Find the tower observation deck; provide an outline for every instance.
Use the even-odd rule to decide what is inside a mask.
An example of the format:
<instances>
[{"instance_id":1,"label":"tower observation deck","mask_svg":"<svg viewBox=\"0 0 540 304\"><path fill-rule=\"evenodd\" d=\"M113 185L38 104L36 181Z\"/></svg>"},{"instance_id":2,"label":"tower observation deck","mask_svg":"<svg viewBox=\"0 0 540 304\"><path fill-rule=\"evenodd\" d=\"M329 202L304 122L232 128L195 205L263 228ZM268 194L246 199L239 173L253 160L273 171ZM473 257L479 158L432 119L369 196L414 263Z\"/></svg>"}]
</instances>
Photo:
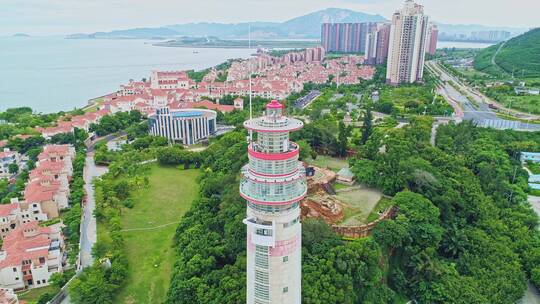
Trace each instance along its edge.
<instances>
[{"instance_id":1,"label":"tower observation deck","mask_svg":"<svg viewBox=\"0 0 540 304\"><path fill-rule=\"evenodd\" d=\"M248 147L249 162L242 170L242 180L240 186L240 194L247 202L247 218L243 221L247 226L247 304L301 304L301 242L300 201L305 197L307 190L304 166L298 161L299 149L297 144L289 141L289 133L302 128L304 124L298 120L284 116L282 104L274 100L267 104L264 116L244 122L244 127L256 133L256 138Z\"/></svg>"}]
</instances>

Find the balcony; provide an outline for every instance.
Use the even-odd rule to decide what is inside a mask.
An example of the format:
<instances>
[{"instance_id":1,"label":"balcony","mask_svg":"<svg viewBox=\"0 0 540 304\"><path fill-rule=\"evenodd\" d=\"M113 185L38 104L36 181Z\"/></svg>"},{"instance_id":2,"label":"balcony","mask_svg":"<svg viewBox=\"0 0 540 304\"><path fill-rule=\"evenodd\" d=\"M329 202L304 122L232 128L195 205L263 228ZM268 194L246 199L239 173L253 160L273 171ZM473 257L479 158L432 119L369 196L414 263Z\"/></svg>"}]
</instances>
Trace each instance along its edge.
<instances>
[{"instance_id":1,"label":"balcony","mask_svg":"<svg viewBox=\"0 0 540 304\"><path fill-rule=\"evenodd\" d=\"M258 132L290 132L301 129L303 126L303 122L297 119L292 118L288 117L282 117L278 119L272 119L264 116L258 118L252 119L244 122L244 127L249 130L252 130Z\"/></svg>"},{"instance_id":2,"label":"balcony","mask_svg":"<svg viewBox=\"0 0 540 304\"><path fill-rule=\"evenodd\" d=\"M242 221L249 227L248 231L252 230L251 236L251 240L253 244L264 246L269 246L274 247L276 242L275 237L275 222L259 221L253 218L247 218Z\"/></svg>"},{"instance_id":3,"label":"balcony","mask_svg":"<svg viewBox=\"0 0 540 304\"><path fill-rule=\"evenodd\" d=\"M273 161L286 160L296 157L298 157L299 151L299 146L293 142L289 142L289 148L287 151L279 152L274 152L270 153L266 151L256 143L253 143L248 146L248 152L249 156L257 158L257 159Z\"/></svg>"},{"instance_id":4,"label":"balcony","mask_svg":"<svg viewBox=\"0 0 540 304\"><path fill-rule=\"evenodd\" d=\"M289 191L284 191L280 194L264 192L253 191L253 185L258 183L248 179L244 178L241 182L240 187L240 194L243 198L252 202L256 204L271 205L285 205L294 203L299 201L303 199L307 192L307 184L305 180L294 181L297 183L297 186Z\"/></svg>"}]
</instances>

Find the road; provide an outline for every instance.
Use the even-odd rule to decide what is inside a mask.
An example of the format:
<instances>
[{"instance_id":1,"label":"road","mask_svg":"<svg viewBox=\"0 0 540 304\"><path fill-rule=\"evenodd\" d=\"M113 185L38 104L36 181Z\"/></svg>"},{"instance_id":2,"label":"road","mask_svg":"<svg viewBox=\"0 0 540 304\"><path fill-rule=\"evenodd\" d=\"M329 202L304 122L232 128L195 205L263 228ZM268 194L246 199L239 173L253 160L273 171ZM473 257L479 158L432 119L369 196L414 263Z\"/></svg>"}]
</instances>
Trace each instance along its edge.
<instances>
[{"instance_id":1,"label":"road","mask_svg":"<svg viewBox=\"0 0 540 304\"><path fill-rule=\"evenodd\" d=\"M438 93L444 97L454 108L455 114L455 120L460 121L461 119L465 120L474 121L478 126L485 127L489 127L502 130L505 129L511 129L521 131L540 131L540 124L527 123L523 122L503 119L499 118L494 110L490 108L486 102L484 97L470 88L461 83L455 76L451 75L434 62L427 62L428 68L437 72L443 84L438 87ZM452 81L459 89L459 90L450 84ZM457 105L461 111L456 108Z\"/></svg>"},{"instance_id":2,"label":"road","mask_svg":"<svg viewBox=\"0 0 540 304\"><path fill-rule=\"evenodd\" d=\"M294 107L300 109L304 109L310 105L315 99L321 95L321 92L317 90L311 90L308 94L302 97L301 97L294 102Z\"/></svg>"},{"instance_id":3,"label":"road","mask_svg":"<svg viewBox=\"0 0 540 304\"><path fill-rule=\"evenodd\" d=\"M94 190L92 182L94 178L98 177L106 173L108 169L105 167L96 166L93 157L93 152L88 152L87 154L84 175L86 199L84 206L81 224L80 247L80 269L93 265L93 258L91 254L91 250L97 239L96 220L94 216L95 204L95 199Z\"/></svg>"},{"instance_id":4,"label":"road","mask_svg":"<svg viewBox=\"0 0 540 304\"><path fill-rule=\"evenodd\" d=\"M92 249L97 240L97 229L96 220L94 216L95 204L95 195L93 185L92 183L95 178L105 174L109 168L96 165L93 158L94 154L94 147L97 142L104 140L108 142L118 137L114 135L110 135L94 141L87 146L87 151L83 178L85 183L84 188L86 195L85 203L84 203L81 217L80 238L79 266L77 264L77 272L93 264ZM60 293L52 300L62 299L58 302L53 303L66 304L71 303L65 287L64 287Z\"/></svg>"},{"instance_id":5,"label":"road","mask_svg":"<svg viewBox=\"0 0 540 304\"><path fill-rule=\"evenodd\" d=\"M496 62L496 58L497 56L505 45L506 43L506 41L504 41L498 48L497 50L492 57L491 60L492 65L497 66L498 68L498 66Z\"/></svg>"}]
</instances>

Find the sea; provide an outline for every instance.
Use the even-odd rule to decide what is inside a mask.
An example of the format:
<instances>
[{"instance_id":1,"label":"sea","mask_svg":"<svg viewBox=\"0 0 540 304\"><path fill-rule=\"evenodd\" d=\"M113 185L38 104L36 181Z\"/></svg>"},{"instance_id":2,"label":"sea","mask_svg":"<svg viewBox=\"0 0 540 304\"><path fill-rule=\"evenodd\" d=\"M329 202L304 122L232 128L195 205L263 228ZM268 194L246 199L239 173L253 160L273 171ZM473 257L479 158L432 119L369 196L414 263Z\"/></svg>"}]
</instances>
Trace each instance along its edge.
<instances>
[{"instance_id":1,"label":"sea","mask_svg":"<svg viewBox=\"0 0 540 304\"><path fill-rule=\"evenodd\" d=\"M199 70L214 66L232 58L248 58L254 50L244 49L192 48L160 47L153 45L158 41L136 40L74 39L65 39L61 37L0 37L0 112L12 107L29 106L37 112L47 113L72 110L87 105L89 100L118 90L120 85L126 83L131 79L138 80L149 77L152 70ZM460 42L441 42L440 47L486 47L490 45L469 44Z\"/></svg>"},{"instance_id":2,"label":"sea","mask_svg":"<svg viewBox=\"0 0 540 304\"><path fill-rule=\"evenodd\" d=\"M438 41L437 46L437 48L441 49L444 48L464 48L479 49L486 48L493 45L492 43L471 42L453 41Z\"/></svg>"},{"instance_id":3,"label":"sea","mask_svg":"<svg viewBox=\"0 0 540 304\"><path fill-rule=\"evenodd\" d=\"M249 49L185 48L164 47L152 46L156 41L134 40L66 39L60 37L0 37L0 112L12 107L29 106L37 112L47 113L72 110L87 105L89 100L118 90L120 85L126 83L131 79L138 80L149 77L152 70L200 70L217 65L231 58L248 58L254 51Z\"/></svg>"}]
</instances>

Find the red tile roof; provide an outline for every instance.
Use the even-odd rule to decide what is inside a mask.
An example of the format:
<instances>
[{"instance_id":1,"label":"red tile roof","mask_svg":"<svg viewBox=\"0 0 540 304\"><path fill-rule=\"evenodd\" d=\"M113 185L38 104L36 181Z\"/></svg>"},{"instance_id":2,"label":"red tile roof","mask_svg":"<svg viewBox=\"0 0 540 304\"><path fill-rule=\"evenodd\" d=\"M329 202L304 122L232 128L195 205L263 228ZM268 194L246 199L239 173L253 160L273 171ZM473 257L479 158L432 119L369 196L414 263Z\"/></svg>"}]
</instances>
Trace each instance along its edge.
<instances>
[{"instance_id":1,"label":"red tile roof","mask_svg":"<svg viewBox=\"0 0 540 304\"><path fill-rule=\"evenodd\" d=\"M0 268L19 266L23 265L21 261L35 259L42 257L47 258L48 252L48 248L51 242L49 235L51 231L50 227L39 227L37 221L31 221L11 231L4 239L2 248L6 255L5 259L0 261ZM29 230L36 230L36 235L32 236L25 236L23 232Z\"/></svg>"},{"instance_id":2,"label":"red tile roof","mask_svg":"<svg viewBox=\"0 0 540 304\"><path fill-rule=\"evenodd\" d=\"M0 217L6 217L10 215L13 211L19 208L19 204L15 203L11 204L1 204L0 207Z\"/></svg>"}]
</instances>

